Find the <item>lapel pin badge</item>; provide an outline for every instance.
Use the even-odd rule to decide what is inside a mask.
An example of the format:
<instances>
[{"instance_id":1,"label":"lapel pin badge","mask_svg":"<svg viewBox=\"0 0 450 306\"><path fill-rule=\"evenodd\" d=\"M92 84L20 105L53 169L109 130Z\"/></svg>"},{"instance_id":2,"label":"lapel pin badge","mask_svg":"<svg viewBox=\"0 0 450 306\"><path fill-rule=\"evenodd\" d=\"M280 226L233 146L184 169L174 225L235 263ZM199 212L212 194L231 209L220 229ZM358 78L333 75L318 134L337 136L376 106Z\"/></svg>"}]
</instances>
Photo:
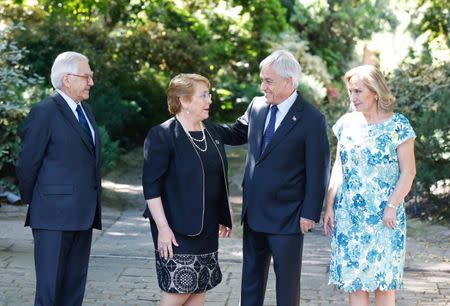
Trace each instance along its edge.
<instances>
[{"instance_id":1,"label":"lapel pin badge","mask_svg":"<svg viewBox=\"0 0 450 306\"><path fill-rule=\"evenodd\" d=\"M293 121L297 121L297 120L296 116L293 116L292 119Z\"/></svg>"},{"instance_id":2,"label":"lapel pin badge","mask_svg":"<svg viewBox=\"0 0 450 306\"><path fill-rule=\"evenodd\" d=\"M216 144L220 144L219 140L215 140L215 142Z\"/></svg>"}]
</instances>

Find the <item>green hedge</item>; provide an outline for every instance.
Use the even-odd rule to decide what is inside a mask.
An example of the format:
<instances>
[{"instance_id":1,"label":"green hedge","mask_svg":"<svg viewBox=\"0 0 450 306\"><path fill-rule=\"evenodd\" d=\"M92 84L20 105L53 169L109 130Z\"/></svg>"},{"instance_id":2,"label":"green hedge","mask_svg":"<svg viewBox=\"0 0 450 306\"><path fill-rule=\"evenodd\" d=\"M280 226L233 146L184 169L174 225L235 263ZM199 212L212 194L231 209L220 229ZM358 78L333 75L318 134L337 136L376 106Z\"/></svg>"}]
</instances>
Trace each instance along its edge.
<instances>
[{"instance_id":1,"label":"green hedge","mask_svg":"<svg viewBox=\"0 0 450 306\"><path fill-rule=\"evenodd\" d=\"M0 104L0 177L13 174L13 168L18 151L20 147L20 124L27 114L27 109L22 106L7 104Z\"/></svg>"},{"instance_id":2,"label":"green hedge","mask_svg":"<svg viewBox=\"0 0 450 306\"><path fill-rule=\"evenodd\" d=\"M397 110L408 117L417 135L415 143L415 149L417 168L417 173L415 181L415 187L421 196L427 198L434 198L438 195L442 196L445 190L449 188L450 176L450 67L448 62L424 63L406 64L394 71L390 78L389 83L392 90L397 99ZM441 189L436 192L432 192L439 184Z\"/></svg>"}]
</instances>

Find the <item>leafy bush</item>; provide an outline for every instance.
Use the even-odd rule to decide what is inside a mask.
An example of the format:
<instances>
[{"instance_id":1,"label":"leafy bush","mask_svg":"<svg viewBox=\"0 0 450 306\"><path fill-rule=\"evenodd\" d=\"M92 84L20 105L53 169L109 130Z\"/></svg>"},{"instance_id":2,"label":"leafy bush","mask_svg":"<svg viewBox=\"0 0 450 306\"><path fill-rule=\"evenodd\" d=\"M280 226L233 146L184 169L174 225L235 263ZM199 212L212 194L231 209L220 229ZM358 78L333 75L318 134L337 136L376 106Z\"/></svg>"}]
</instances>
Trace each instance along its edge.
<instances>
[{"instance_id":1,"label":"leafy bush","mask_svg":"<svg viewBox=\"0 0 450 306\"><path fill-rule=\"evenodd\" d=\"M295 4L290 7L290 23L295 30L300 34L301 39L309 42L311 53L318 56L327 63L328 70L333 77L337 79L341 77L347 68L353 57L354 48L358 39L369 39L373 33L395 25L396 19L391 11L387 0L371 1L373 0L343 0L339 1L327 0L308 0L306 1L295 1Z\"/></svg>"},{"instance_id":2,"label":"leafy bush","mask_svg":"<svg viewBox=\"0 0 450 306\"><path fill-rule=\"evenodd\" d=\"M0 178L3 175L11 175L14 173L12 169L20 147L20 141L19 128L20 124L27 114L27 109L11 104L0 104Z\"/></svg>"},{"instance_id":3,"label":"leafy bush","mask_svg":"<svg viewBox=\"0 0 450 306\"><path fill-rule=\"evenodd\" d=\"M169 116L164 93L170 79L178 73L191 72L203 74L215 85L221 106L216 108L216 116L228 118L239 96L231 96L229 100L220 95L222 76L233 74L234 84L247 83L258 69L257 63L265 55L269 45L264 38L284 30L287 25L283 8L278 0L224 1L204 1L186 0L175 3L171 0L115 1L102 0L94 1L71 0L59 2L40 0L33 7L22 1L0 2L0 17L8 24L23 24L23 28L14 31L14 38L20 46L26 46L30 52L22 60L32 68L28 71L45 77L49 85L49 72L53 59L62 51L73 50L86 54L95 73L95 85L92 92L92 104L100 125L104 125L113 139L120 139L122 145L129 147L141 143L149 127L164 120Z\"/></svg>"},{"instance_id":4,"label":"leafy bush","mask_svg":"<svg viewBox=\"0 0 450 306\"><path fill-rule=\"evenodd\" d=\"M19 139L20 124L25 117L28 111L27 105L32 97L40 95L39 85L42 80L34 74L27 76L28 66L23 66L20 62L28 51L26 49L17 47L16 43L11 38L11 31L14 28L0 30L0 130L0 177L14 175L14 167L15 159L19 149L20 137Z\"/></svg>"},{"instance_id":5,"label":"leafy bush","mask_svg":"<svg viewBox=\"0 0 450 306\"><path fill-rule=\"evenodd\" d=\"M448 62L426 63L406 63L391 74L389 82L393 92L397 99L398 111L406 115L410 121L417 135L415 143L416 149L417 172L415 185L420 194L425 197L433 198L432 187L439 184L443 190L448 190L450 179L450 126L449 122L450 114L450 66Z\"/></svg>"},{"instance_id":6,"label":"leafy bush","mask_svg":"<svg viewBox=\"0 0 450 306\"><path fill-rule=\"evenodd\" d=\"M116 166L119 159L120 155L119 141L112 141L107 131L104 126L98 126L99 131L101 143L101 169L103 175L112 170Z\"/></svg>"}]
</instances>

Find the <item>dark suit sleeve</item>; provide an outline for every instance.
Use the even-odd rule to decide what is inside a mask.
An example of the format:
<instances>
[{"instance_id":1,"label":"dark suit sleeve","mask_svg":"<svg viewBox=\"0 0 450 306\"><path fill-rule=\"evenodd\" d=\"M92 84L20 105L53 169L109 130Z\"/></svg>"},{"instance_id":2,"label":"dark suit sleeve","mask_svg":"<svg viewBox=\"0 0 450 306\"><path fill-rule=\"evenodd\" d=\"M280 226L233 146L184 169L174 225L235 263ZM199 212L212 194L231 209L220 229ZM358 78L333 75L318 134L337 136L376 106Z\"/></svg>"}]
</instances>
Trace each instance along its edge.
<instances>
[{"instance_id":1,"label":"dark suit sleeve","mask_svg":"<svg viewBox=\"0 0 450 306\"><path fill-rule=\"evenodd\" d=\"M163 183L163 179L168 168L171 154L168 145L163 136L164 130L158 126L151 129L146 138L144 144L144 162L142 182L144 194L146 200L160 197L162 193Z\"/></svg>"},{"instance_id":2,"label":"dark suit sleeve","mask_svg":"<svg viewBox=\"0 0 450 306\"><path fill-rule=\"evenodd\" d=\"M306 185L304 202L301 215L304 218L317 222L319 221L328 180L330 156L326 121L323 115L321 115L318 121L308 132L305 151L306 175Z\"/></svg>"},{"instance_id":3,"label":"dark suit sleeve","mask_svg":"<svg viewBox=\"0 0 450 306\"><path fill-rule=\"evenodd\" d=\"M217 125L217 131L221 138L224 144L231 145L241 145L247 143L248 131L248 118L250 117L250 113L252 108L252 103L251 103L244 114L244 115L237 119L234 124L221 124Z\"/></svg>"},{"instance_id":4,"label":"dark suit sleeve","mask_svg":"<svg viewBox=\"0 0 450 306\"><path fill-rule=\"evenodd\" d=\"M21 136L21 150L16 165L16 172L19 182L19 187L23 203L30 204L31 202L33 192L38 174L45 156L46 149L50 138L50 117L49 110L41 105L37 105L32 108L22 127Z\"/></svg>"}]
</instances>

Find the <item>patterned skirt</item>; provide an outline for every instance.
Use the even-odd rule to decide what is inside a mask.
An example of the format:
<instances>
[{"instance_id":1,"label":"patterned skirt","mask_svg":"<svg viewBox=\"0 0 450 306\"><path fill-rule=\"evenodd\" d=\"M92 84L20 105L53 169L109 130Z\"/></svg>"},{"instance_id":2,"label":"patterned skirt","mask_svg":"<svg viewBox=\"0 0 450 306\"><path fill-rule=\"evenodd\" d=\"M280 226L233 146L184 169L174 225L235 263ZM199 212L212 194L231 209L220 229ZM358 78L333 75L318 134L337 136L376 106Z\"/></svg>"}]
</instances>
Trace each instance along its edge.
<instances>
[{"instance_id":1,"label":"patterned skirt","mask_svg":"<svg viewBox=\"0 0 450 306\"><path fill-rule=\"evenodd\" d=\"M218 261L218 255L217 251L212 253L199 255L185 254L174 254L172 259L165 259L159 256L159 252L155 251L157 278L161 290L170 293L203 293L213 288L220 283L222 279L222 275Z\"/></svg>"}]
</instances>

